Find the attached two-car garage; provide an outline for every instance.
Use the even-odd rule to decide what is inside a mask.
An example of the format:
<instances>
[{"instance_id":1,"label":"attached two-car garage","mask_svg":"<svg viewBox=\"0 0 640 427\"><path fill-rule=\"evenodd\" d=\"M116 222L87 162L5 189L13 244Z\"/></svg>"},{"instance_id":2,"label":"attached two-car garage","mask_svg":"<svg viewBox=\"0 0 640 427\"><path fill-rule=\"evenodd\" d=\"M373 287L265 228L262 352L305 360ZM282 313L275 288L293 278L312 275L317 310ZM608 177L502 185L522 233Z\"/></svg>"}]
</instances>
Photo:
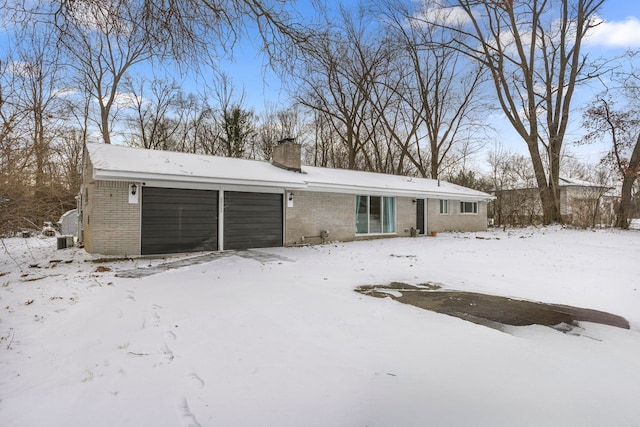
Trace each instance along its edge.
<instances>
[{"instance_id":1,"label":"attached two-car garage","mask_svg":"<svg viewBox=\"0 0 640 427\"><path fill-rule=\"evenodd\" d=\"M223 249L245 249L261 247L274 247L283 245L283 197L281 193L266 193L168 188L151 187L143 187L142 198L141 255L185 252L208 251Z\"/></svg>"}]
</instances>

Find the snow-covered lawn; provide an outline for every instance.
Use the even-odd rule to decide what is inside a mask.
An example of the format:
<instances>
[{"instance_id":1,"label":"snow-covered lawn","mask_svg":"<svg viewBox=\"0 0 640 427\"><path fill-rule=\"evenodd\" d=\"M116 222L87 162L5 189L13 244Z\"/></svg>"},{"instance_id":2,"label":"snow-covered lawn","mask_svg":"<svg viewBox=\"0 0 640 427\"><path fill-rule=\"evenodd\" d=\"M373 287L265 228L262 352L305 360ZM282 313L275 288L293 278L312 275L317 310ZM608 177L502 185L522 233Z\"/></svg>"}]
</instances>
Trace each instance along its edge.
<instances>
[{"instance_id":1,"label":"snow-covered lawn","mask_svg":"<svg viewBox=\"0 0 640 427\"><path fill-rule=\"evenodd\" d=\"M56 238L5 239L0 249L0 426L547 426L640 426L640 298L638 273L640 231L580 231L554 228L478 233L441 233L436 237L402 238L295 248L260 249L255 258L233 255L136 279L116 277L118 271L155 265L167 261L143 259L96 264L80 248L56 250ZM356 286L382 284L394 281L415 284L434 281L444 287L591 308L624 316L631 324L630 331L587 322L569 335L544 326L510 327L506 333L393 301L364 296L353 291ZM112 271L95 271L106 266Z\"/></svg>"}]
</instances>

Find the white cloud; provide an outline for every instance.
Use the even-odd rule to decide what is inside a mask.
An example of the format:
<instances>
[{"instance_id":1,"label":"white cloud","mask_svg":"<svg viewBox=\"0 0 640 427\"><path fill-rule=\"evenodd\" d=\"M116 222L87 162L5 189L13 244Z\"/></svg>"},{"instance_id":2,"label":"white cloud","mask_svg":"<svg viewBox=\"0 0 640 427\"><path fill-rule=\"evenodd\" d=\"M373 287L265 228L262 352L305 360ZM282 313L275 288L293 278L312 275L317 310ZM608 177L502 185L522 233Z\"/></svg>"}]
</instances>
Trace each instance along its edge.
<instances>
[{"instance_id":1,"label":"white cloud","mask_svg":"<svg viewBox=\"0 0 640 427\"><path fill-rule=\"evenodd\" d=\"M608 21L599 18L598 25L591 29L585 41L591 45L620 48L633 48L640 47L640 20L635 17L628 17L624 20L620 21Z\"/></svg>"},{"instance_id":2,"label":"white cloud","mask_svg":"<svg viewBox=\"0 0 640 427\"><path fill-rule=\"evenodd\" d=\"M121 18L120 3L113 0L104 0L96 2L76 2L72 4L70 17L79 27L89 31L100 31L98 32L120 35L126 35L131 31L126 20Z\"/></svg>"},{"instance_id":3,"label":"white cloud","mask_svg":"<svg viewBox=\"0 0 640 427\"><path fill-rule=\"evenodd\" d=\"M78 93L78 89L71 87L65 87L67 88L63 88L55 90L52 94L54 96L72 96Z\"/></svg>"},{"instance_id":4,"label":"white cloud","mask_svg":"<svg viewBox=\"0 0 640 427\"><path fill-rule=\"evenodd\" d=\"M13 61L7 65L6 71L16 76L23 77L36 76L39 70L38 67L27 62L23 61Z\"/></svg>"},{"instance_id":5,"label":"white cloud","mask_svg":"<svg viewBox=\"0 0 640 427\"><path fill-rule=\"evenodd\" d=\"M137 105L142 102L141 98L135 94L130 92L118 92L115 98L114 105L118 108L131 108ZM106 103L108 101L108 97L104 97L102 102Z\"/></svg>"},{"instance_id":6,"label":"white cloud","mask_svg":"<svg viewBox=\"0 0 640 427\"><path fill-rule=\"evenodd\" d=\"M454 7L442 5L438 2L431 2L428 5L426 3L416 15L416 18L428 22L434 22L440 24L458 26L463 25L471 21L468 15L462 8L455 6Z\"/></svg>"}]
</instances>

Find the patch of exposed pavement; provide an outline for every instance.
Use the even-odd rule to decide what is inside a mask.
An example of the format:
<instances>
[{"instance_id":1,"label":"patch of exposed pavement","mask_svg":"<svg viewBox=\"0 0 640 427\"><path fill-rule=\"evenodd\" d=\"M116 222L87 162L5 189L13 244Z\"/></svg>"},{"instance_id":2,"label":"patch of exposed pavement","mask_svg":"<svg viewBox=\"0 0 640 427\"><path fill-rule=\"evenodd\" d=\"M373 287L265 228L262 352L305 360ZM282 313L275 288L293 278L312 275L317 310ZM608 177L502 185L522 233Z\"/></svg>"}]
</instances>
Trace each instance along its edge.
<instances>
[{"instance_id":1,"label":"patch of exposed pavement","mask_svg":"<svg viewBox=\"0 0 640 427\"><path fill-rule=\"evenodd\" d=\"M457 317L468 321L504 331L504 325L517 326L524 326L537 324L551 327L566 332L577 325L579 321L598 323L626 329L630 327L628 321L622 317L609 313L591 309L515 299L506 297L477 293L460 291L442 290L441 286L429 283L416 285L394 282L388 285L361 286L355 289L358 293L380 298L389 297L402 303L409 304L428 310Z\"/></svg>"},{"instance_id":2,"label":"patch of exposed pavement","mask_svg":"<svg viewBox=\"0 0 640 427\"><path fill-rule=\"evenodd\" d=\"M141 267L119 271L115 275L116 277L129 278L138 278L145 277L171 270L194 265L210 262L219 259L226 258L232 256L237 256L255 260L259 262L292 262L289 258L266 252L265 251L251 250L226 251L216 252L210 252L200 255L166 262L148 267Z\"/></svg>"}]
</instances>

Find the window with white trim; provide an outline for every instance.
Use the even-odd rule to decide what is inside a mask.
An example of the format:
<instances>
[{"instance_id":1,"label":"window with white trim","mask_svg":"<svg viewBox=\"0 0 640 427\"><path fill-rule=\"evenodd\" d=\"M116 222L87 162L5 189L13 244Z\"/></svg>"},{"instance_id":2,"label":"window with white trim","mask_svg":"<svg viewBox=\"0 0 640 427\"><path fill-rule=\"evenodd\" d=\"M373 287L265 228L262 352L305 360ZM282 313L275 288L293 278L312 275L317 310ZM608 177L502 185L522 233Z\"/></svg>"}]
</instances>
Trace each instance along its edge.
<instances>
[{"instance_id":1,"label":"window with white trim","mask_svg":"<svg viewBox=\"0 0 640 427\"><path fill-rule=\"evenodd\" d=\"M439 199L439 213L442 214L449 214L449 200L445 200L441 199L440 201Z\"/></svg>"},{"instance_id":2,"label":"window with white trim","mask_svg":"<svg viewBox=\"0 0 640 427\"><path fill-rule=\"evenodd\" d=\"M467 202L461 201L460 204L460 213L463 214L477 214L478 212L478 202Z\"/></svg>"},{"instance_id":3,"label":"window with white trim","mask_svg":"<svg viewBox=\"0 0 640 427\"><path fill-rule=\"evenodd\" d=\"M370 196L358 195L356 198L356 234L379 234L396 233L395 197Z\"/></svg>"}]
</instances>

